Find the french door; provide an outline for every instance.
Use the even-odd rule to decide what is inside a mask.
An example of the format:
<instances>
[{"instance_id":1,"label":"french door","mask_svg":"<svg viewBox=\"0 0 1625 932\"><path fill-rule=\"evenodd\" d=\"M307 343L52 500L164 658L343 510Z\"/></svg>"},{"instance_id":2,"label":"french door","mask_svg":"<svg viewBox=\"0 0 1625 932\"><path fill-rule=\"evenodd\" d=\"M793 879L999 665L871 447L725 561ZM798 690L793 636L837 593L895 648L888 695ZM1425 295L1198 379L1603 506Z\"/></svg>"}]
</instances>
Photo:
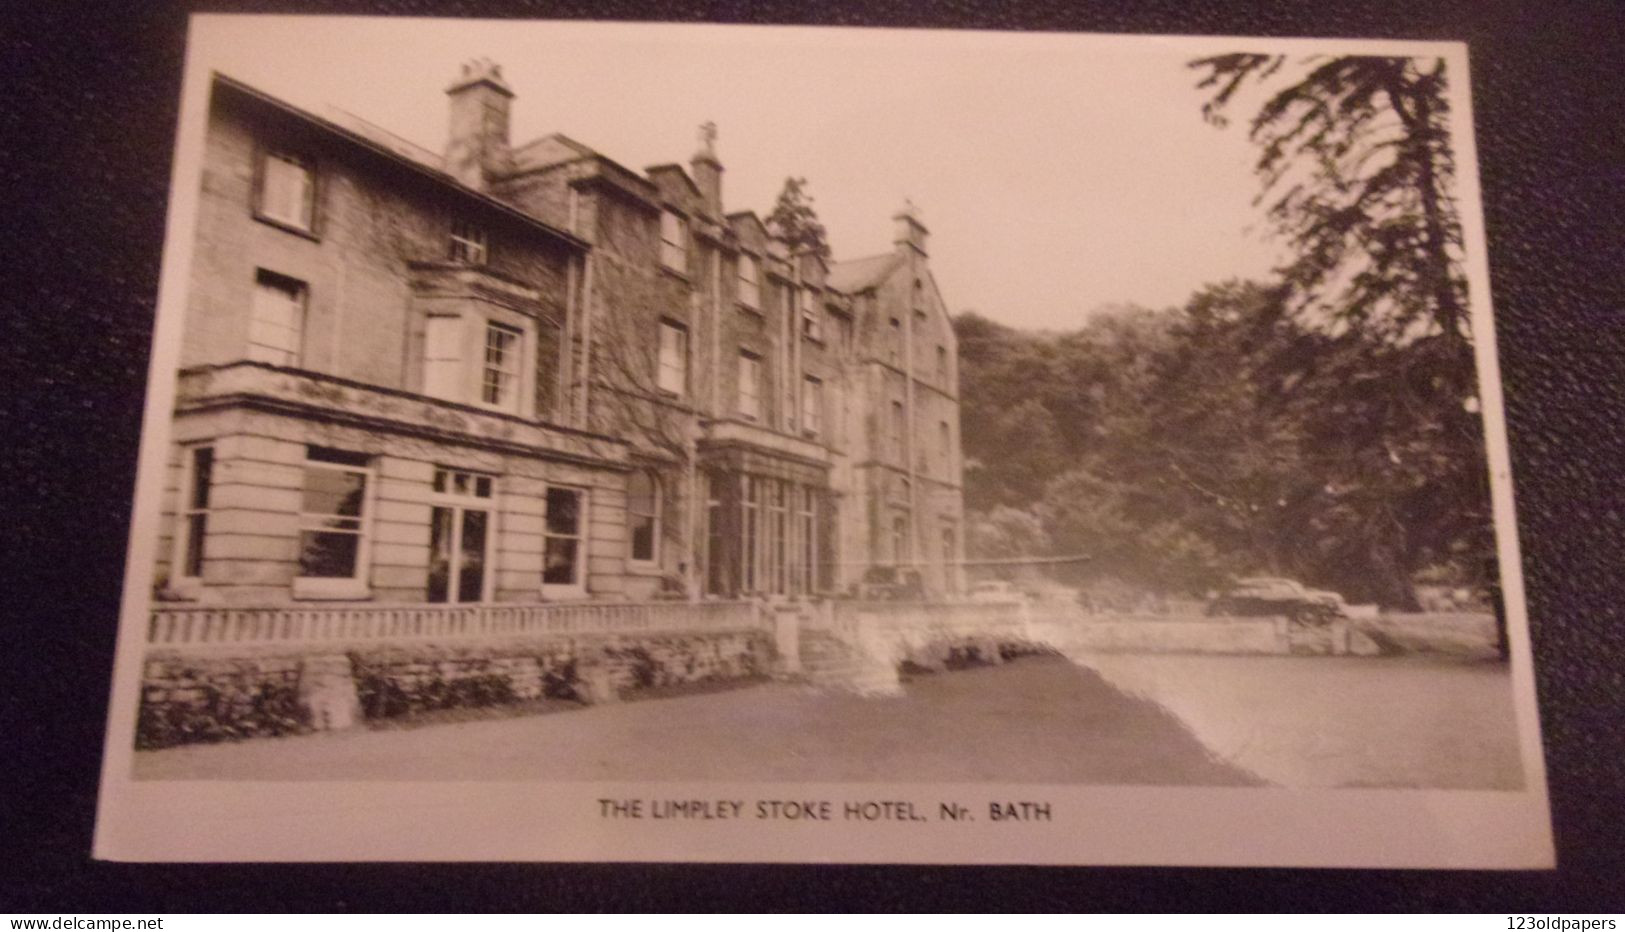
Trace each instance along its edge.
<instances>
[{"instance_id":1,"label":"french door","mask_svg":"<svg viewBox=\"0 0 1625 932\"><path fill-rule=\"evenodd\" d=\"M489 542L491 538L491 503L494 482L490 476L446 469L436 469L433 488L435 502L431 514L430 557L426 600L432 603L467 603L485 601L489 594Z\"/></svg>"}]
</instances>

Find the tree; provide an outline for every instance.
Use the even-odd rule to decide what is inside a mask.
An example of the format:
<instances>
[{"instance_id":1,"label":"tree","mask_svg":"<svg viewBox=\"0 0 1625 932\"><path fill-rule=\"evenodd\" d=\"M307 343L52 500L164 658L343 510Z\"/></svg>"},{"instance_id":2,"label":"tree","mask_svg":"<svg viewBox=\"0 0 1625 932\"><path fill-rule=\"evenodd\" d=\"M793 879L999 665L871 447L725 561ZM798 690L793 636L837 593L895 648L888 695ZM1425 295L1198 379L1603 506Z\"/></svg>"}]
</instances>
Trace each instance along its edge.
<instances>
[{"instance_id":1,"label":"tree","mask_svg":"<svg viewBox=\"0 0 1625 932\"><path fill-rule=\"evenodd\" d=\"M771 233L788 243L793 252L810 250L827 260L831 253L827 240L827 234L812 205L814 200L806 191L807 179L792 176L787 177L776 202L765 223Z\"/></svg>"},{"instance_id":2,"label":"tree","mask_svg":"<svg viewBox=\"0 0 1625 932\"><path fill-rule=\"evenodd\" d=\"M1198 86L1212 91L1203 114L1219 127L1249 91L1265 95L1249 122L1249 136L1258 146L1259 201L1295 256L1278 271L1277 308L1323 336L1288 363L1297 369L1305 443L1334 467L1325 477L1339 504L1315 517L1321 545L1383 580L1370 593L1390 603L1412 603L1407 577L1421 567L1444 560L1475 576L1493 548L1482 425L1479 415L1459 216L1453 192L1455 165L1448 132L1450 110L1444 61L1435 59L1343 57L1290 60L1281 56L1229 54L1192 61L1190 66L1205 73Z\"/></svg>"},{"instance_id":3,"label":"tree","mask_svg":"<svg viewBox=\"0 0 1625 932\"><path fill-rule=\"evenodd\" d=\"M1462 234L1453 192L1454 160L1448 133L1449 110L1443 60L1360 57L1312 58L1293 64L1284 57L1233 53L1190 63L1209 72L1197 86L1216 89L1202 111L1217 126L1227 125L1226 111L1247 83L1288 84L1271 92L1249 123L1249 135L1261 151L1255 167L1263 185L1259 197L1274 224L1295 249L1295 258L1281 270L1283 292L1294 310L1322 317L1331 328L1352 327L1390 342L1407 342L1432 332L1464 344L1469 338L1465 279L1460 266Z\"/></svg>"},{"instance_id":4,"label":"tree","mask_svg":"<svg viewBox=\"0 0 1625 932\"><path fill-rule=\"evenodd\" d=\"M973 511L967 514L966 552L972 559L1007 559L1042 556L1050 553L1051 545L1041 516L1032 510L1000 505L987 512Z\"/></svg>"}]
</instances>

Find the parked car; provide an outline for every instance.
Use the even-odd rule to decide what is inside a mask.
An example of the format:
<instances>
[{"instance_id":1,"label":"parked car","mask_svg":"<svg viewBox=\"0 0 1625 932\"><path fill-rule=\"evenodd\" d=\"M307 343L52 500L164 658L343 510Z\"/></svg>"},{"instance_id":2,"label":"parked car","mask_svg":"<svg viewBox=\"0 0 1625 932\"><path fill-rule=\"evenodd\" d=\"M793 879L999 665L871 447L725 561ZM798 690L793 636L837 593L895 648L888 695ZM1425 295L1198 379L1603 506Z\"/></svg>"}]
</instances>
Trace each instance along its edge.
<instances>
[{"instance_id":1,"label":"parked car","mask_svg":"<svg viewBox=\"0 0 1625 932\"><path fill-rule=\"evenodd\" d=\"M887 566L875 566L866 571L857 591L858 598L873 601L923 601L925 597L923 581L918 571Z\"/></svg>"},{"instance_id":2,"label":"parked car","mask_svg":"<svg viewBox=\"0 0 1625 932\"><path fill-rule=\"evenodd\" d=\"M967 592L967 600L974 603L1021 603L1027 601L1027 597L1014 584L1004 581L993 580L979 582L972 585Z\"/></svg>"},{"instance_id":3,"label":"parked car","mask_svg":"<svg viewBox=\"0 0 1625 932\"><path fill-rule=\"evenodd\" d=\"M1253 617L1283 615L1300 621L1321 622L1348 616L1346 604L1340 595L1334 592L1310 589L1295 580L1276 577L1252 577L1238 579L1234 585L1210 601L1205 612L1210 616Z\"/></svg>"}]
</instances>

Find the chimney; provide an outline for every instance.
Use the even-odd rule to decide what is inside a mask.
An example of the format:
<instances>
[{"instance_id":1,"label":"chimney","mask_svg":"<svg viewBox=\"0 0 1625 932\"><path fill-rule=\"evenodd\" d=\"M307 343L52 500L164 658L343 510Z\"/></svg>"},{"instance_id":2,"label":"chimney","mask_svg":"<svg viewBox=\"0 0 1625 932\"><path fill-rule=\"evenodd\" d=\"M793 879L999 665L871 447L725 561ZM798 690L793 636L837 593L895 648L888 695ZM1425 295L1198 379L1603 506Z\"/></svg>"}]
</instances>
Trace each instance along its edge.
<instances>
[{"instance_id":1,"label":"chimney","mask_svg":"<svg viewBox=\"0 0 1625 932\"><path fill-rule=\"evenodd\" d=\"M500 67L485 58L464 62L459 77L446 90L449 100L449 133L445 156L446 171L462 184L480 191L486 190L491 176L512 166L509 142L510 107L514 94L502 78Z\"/></svg>"},{"instance_id":2,"label":"chimney","mask_svg":"<svg viewBox=\"0 0 1625 932\"><path fill-rule=\"evenodd\" d=\"M699 128L700 147L691 158L692 175L702 195L708 211L713 217L719 219L723 217L721 183L723 167L715 152L715 141L718 135L716 123L708 121Z\"/></svg>"},{"instance_id":3,"label":"chimney","mask_svg":"<svg viewBox=\"0 0 1625 932\"><path fill-rule=\"evenodd\" d=\"M927 244L929 232L920 220L918 209L911 200L905 199L905 205L893 218L896 224L895 228L894 243L901 253L911 249L923 257L927 256Z\"/></svg>"}]
</instances>

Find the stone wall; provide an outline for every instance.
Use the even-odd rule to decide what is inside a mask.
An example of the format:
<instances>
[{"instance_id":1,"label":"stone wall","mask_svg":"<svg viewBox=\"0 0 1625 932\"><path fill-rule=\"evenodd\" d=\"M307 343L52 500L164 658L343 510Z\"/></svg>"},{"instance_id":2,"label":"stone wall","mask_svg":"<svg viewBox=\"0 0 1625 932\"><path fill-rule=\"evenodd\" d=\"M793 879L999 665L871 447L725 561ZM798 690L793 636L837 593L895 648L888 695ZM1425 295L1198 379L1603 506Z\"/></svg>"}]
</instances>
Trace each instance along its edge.
<instances>
[{"instance_id":1,"label":"stone wall","mask_svg":"<svg viewBox=\"0 0 1625 932\"><path fill-rule=\"evenodd\" d=\"M142 749L342 728L361 720L379 720L449 709L501 706L548 698L591 704L617 701L643 690L709 682L741 681L768 673L773 659L769 633L752 632L449 645L330 647L252 657L204 657L162 652L150 656L145 667L135 746Z\"/></svg>"},{"instance_id":2,"label":"stone wall","mask_svg":"<svg viewBox=\"0 0 1625 932\"><path fill-rule=\"evenodd\" d=\"M491 238L487 268L498 276L538 290L550 310L564 307L570 250L503 212L446 187L427 184L391 162L278 117L232 93L216 93L206 138L196 246L180 365L229 363L244 357L257 268L292 278L307 286L299 367L385 387L414 390L405 373L411 289L410 261L445 259L453 217L482 226ZM315 165L316 215L313 232L293 231L255 218L257 161L267 149L292 151Z\"/></svg>"},{"instance_id":3,"label":"stone wall","mask_svg":"<svg viewBox=\"0 0 1625 932\"><path fill-rule=\"evenodd\" d=\"M310 717L299 701L300 657L224 658L150 657L145 664L136 735L136 748L156 748L184 744L296 733L310 730Z\"/></svg>"}]
</instances>

